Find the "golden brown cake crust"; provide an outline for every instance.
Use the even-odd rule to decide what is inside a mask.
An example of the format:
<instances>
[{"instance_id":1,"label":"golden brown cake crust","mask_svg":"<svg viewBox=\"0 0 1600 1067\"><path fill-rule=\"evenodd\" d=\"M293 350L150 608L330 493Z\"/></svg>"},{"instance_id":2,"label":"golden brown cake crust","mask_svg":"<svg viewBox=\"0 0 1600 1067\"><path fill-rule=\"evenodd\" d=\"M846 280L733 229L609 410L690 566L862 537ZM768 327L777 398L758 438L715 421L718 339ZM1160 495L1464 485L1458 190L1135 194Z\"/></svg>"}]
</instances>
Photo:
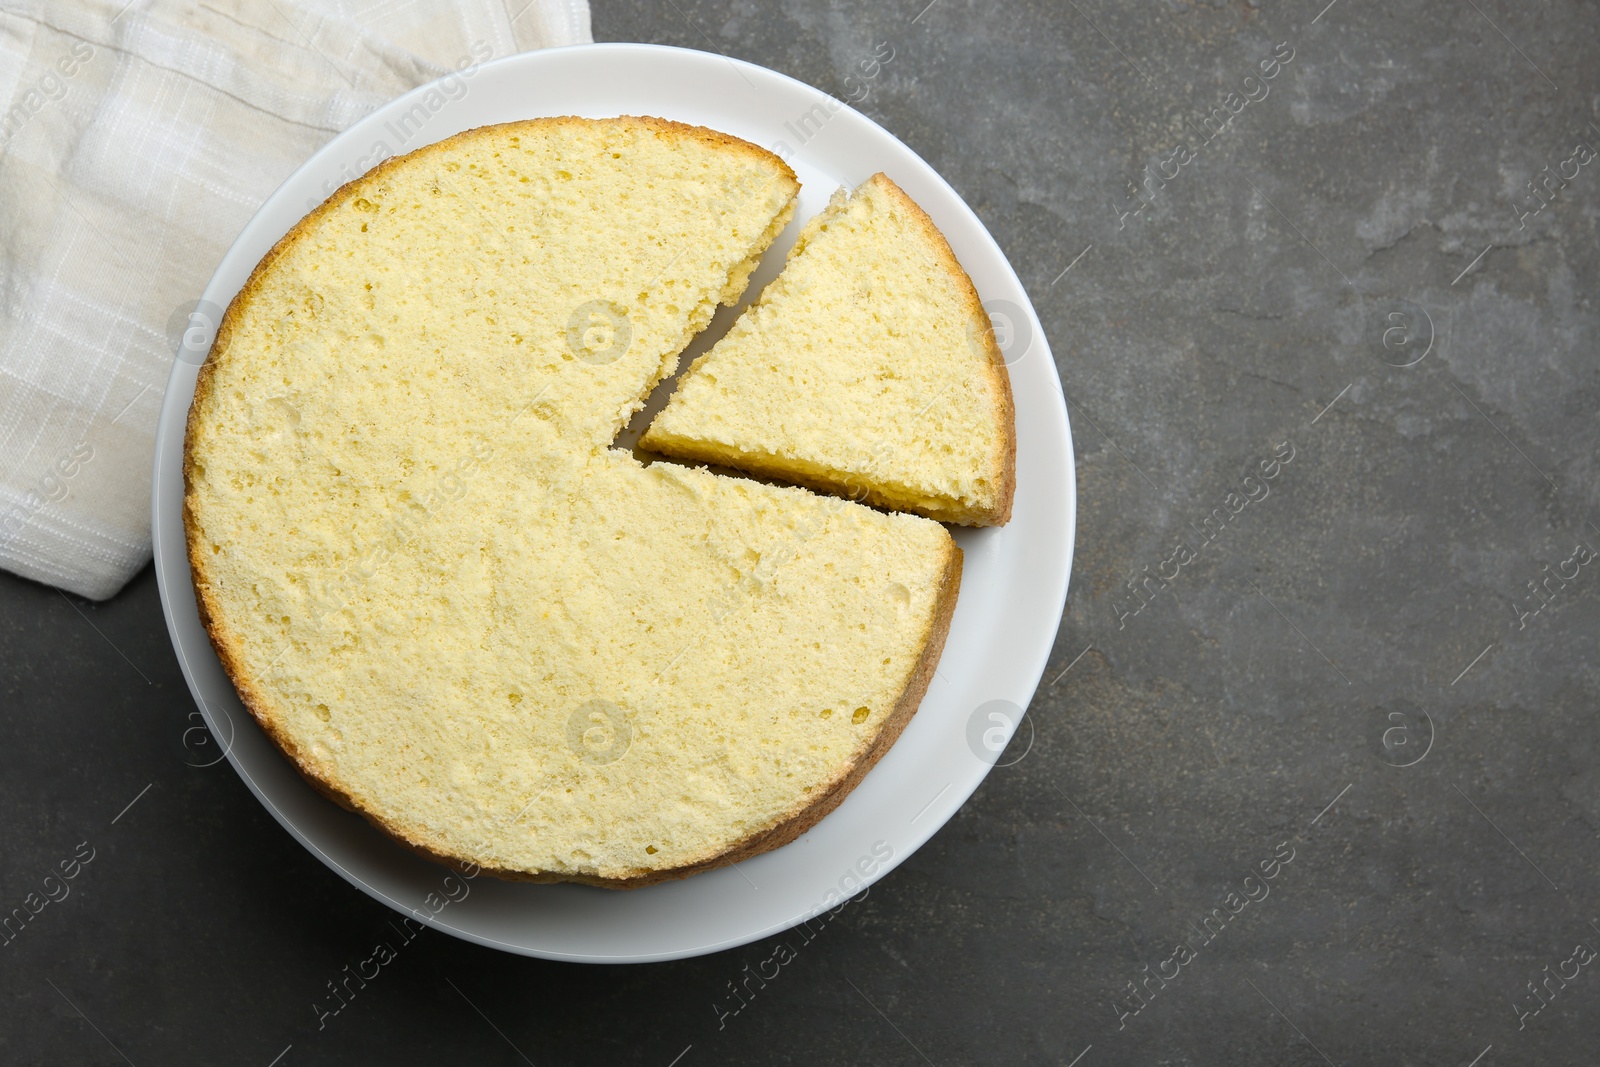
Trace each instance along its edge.
<instances>
[{"instance_id":1,"label":"golden brown cake crust","mask_svg":"<svg viewBox=\"0 0 1600 1067\"><path fill-rule=\"evenodd\" d=\"M404 159L436 152L467 138L515 128L599 122L628 122L673 136L692 137L704 143L747 152L778 163L787 179L799 188L792 169L765 149L717 131L656 118L626 116L613 120L591 120L572 117L546 118L473 129L386 162L337 190L279 240L256 267L223 316L210 355L200 369L186 426L184 453L184 528L199 618L224 669L244 704L271 740L318 792L365 819L409 851L447 865L466 859L409 834L358 802L338 784L319 775L275 715L274 702L245 667L237 636L229 629L218 602L194 489L195 453L212 400L216 366L228 356L233 332L241 316L257 296L273 263L302 240L319 219L361 193ZM924 696L945 643L960 586L962 560L960 548L947 538L948 552L943 581L921 655L897 703L872 742L813 799L776 821L774 825L715 855L678 867L621 879L529 873L484 866L481 870L504 879L541 882L574 881L610 888L632 888L683 877L746 859L794 840L837 807L900 735Z\"/></svg>"}]
</instances>

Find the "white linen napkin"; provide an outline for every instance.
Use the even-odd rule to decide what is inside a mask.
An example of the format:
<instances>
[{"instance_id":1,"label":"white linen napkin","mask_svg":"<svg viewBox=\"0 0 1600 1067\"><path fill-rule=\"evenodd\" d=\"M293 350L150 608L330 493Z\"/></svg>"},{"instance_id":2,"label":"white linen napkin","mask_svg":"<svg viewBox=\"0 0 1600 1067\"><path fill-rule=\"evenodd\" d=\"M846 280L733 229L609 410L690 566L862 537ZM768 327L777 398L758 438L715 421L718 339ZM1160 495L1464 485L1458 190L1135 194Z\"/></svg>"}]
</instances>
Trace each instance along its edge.
<instances>
[{"instance_id":1,"label":"white linen napkin","mask_svg":"<svg viewBox=\"0 0 1600 1067\"><path fill-rule=\"evenodd\" d=\"M98 600L114 595L151 557L149 487L156 423L169 368L190 312L224 252L265 197L326 141L370 110L419 84L516 51L591 41L587 0L39 0L0 0L0 568Z\"/></svg>"}]
</instances>

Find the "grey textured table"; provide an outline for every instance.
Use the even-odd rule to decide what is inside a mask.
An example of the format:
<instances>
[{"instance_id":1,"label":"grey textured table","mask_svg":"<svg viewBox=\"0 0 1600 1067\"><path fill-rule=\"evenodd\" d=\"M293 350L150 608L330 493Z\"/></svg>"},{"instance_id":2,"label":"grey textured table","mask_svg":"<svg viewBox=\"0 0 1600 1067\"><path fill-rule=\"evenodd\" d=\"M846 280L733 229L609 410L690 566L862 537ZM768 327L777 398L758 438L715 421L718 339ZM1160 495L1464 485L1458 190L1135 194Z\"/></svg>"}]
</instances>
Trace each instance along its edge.
<instances>
[{"instance_id":1,"label":"grey textured table","mask_svg":"<svg viewBox=\"0 0 1600 1067\"><path fill-rule=\"evenodd\" d=\"M967 0L595 2L595 37L707 48L768 65L833 93L881 41L895 50L859 106L940 169L992 229L1032 295L1058 358L1077 437L1080 517L1073 590L1052 663L1007 762L927 847L787 958L772 941L675 965L585 968L505 956L427 931L321 1027L314 1005L389 932L390 913L327 871L275 824L226 765L197 769L192 716L148 572L104 606L0 575L0 911L21 905L63 861L77 874L0 953L0 1061L7 1064L668 1063L1420 1064L1593 1064L1600 1007L1600 720L1600 559L1600 366L1595 347L1600 162L1578 144L1600 147L1600 14L1593 3L1179 0L1028 2L997 9Z\"/></svg>"}]
</instances>

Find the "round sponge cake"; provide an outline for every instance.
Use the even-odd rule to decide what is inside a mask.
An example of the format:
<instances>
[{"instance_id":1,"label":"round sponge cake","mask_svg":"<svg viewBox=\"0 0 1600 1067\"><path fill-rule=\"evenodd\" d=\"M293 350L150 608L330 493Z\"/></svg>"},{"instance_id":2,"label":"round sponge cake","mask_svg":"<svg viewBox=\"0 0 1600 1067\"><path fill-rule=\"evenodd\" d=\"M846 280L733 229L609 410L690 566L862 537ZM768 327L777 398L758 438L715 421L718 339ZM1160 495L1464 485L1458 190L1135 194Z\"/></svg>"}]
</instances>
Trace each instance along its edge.
<instances>
[{"instance_id":1,"label":"round sponge cake","mask_svg":"<svg viewBox=\"0 0 1600 1067\"><path fill-rule=\"evenodd\" d=\"M940 524L817 494L660 462L648 466L611 443L720 303L734 303L760 257L792 215L798 182L776 156L723 134L653 119L558 118L477 129L389 162L340 190L271 251L230 307L197 387L187 432L185 520L198 603L220 659L260 725L316 786L414 849L514 878L637 886L727 863L793 839L834 807L896 738L921 699L943 644L959 583L960 551Z\"/></svg>"}]
</instances>

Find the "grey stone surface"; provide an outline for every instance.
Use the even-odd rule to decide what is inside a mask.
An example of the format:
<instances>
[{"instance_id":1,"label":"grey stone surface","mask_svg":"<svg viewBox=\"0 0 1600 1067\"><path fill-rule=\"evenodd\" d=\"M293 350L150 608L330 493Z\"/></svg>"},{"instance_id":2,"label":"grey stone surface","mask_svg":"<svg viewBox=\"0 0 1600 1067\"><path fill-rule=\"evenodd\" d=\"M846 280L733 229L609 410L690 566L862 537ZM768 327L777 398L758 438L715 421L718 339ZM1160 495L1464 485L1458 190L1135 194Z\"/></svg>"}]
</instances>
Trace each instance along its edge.
<instances>
[{"instance_id":1,"label":"grey stone surface","mask_svg":"<svg viewBox=\"0 0 1600 1067\"><path fill-rule=\"evenodd\" d=\"M1528 586L1599 540L1600 364L1595 345L1600 159L1534 200L1528 181L1559 171L1580 141L1600 149L1600 11L1593 2L1201 2L748 2L594 3L595 36L712 49L770 66L839 95L855 61L886 40L896 51L861 107L940 170L989 225L1036 302L1070 397L1081 493L1073 588L1052 665L1031 708L1034 747L990 779L940 835L809 943L735 1015L729 990L782 939L680 964L595 969L516 959L427 932L321 1031L310 1004L386 930L387 910L346 886L281 831L226 766L195 770L192 706L168 644L151 574L102 607L0 575L0 909L10 910L84 840L95 857L0 956L0 1062L245 1063L383 1063L1206 1064L1593 1064L1600 978L1574 946L1600 947L1599 560L1537 601ZM1293 56L1265 83L1244 79L1279 47ZM1293 449L1268 482L1259 464Z\"/></svg>"}]
</instances>

